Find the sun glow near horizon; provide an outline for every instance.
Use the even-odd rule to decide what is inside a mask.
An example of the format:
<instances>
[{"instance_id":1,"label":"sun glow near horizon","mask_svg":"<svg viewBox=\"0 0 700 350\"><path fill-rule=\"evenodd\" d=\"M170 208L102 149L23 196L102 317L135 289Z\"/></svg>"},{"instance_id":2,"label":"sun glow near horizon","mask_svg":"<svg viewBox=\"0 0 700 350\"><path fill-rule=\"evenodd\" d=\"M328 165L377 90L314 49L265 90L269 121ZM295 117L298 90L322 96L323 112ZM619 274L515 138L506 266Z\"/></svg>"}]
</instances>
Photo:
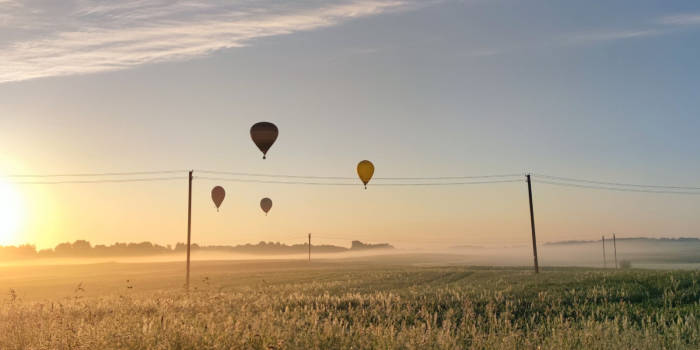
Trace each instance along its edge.
<instances>
[{"instance_id":1,"label":"sun glow near horizon","mask_svg":"<svg viewBox=\"0 0 700 350\"><path fill-rule=\"evenodd\" d=\"M19 240L17 236L25 214L24 207L24 202L19 190L6 180L0 178L0 245L11 245L17 243Z\"/></svg>"}]
</instances>

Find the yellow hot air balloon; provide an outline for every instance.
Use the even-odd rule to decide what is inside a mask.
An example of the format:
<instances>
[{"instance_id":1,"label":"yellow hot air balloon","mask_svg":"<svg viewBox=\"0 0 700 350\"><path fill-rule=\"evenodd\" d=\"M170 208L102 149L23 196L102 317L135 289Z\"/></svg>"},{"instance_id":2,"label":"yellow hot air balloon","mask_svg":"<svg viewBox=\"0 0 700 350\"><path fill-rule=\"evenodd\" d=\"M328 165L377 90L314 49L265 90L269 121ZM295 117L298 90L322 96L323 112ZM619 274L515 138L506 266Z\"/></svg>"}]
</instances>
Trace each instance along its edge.
<instances>
[{"instance_id":1,"label":"yellow hot air balloon","mask_svg":"<svg viewBox=\"0 0 700 350\"><path fill-rule=\"evenodd\" d=\"M357 172L359 177L364 184L366 190L368 182L371 180L374 172L374 166L371 162L367 160L362 160L364 161L359 162L357 166Z\"/></svg>"}]
</instances>

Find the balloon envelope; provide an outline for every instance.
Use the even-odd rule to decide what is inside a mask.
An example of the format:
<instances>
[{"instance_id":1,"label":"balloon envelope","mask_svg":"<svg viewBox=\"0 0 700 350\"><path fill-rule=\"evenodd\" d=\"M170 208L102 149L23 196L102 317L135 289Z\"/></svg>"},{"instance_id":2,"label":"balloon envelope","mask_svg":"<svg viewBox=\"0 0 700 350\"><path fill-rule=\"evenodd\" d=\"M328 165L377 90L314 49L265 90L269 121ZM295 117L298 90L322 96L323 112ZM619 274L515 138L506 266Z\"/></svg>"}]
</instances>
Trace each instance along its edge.
<instances>
[{"instance_id":1,"label":"balloon envelope","mask_svg":"<svg viewBox=\"0 0 700 350\"><path fill-rule=\"evenodd\" d=\"M276 126L272 123L268 122L260 122L253 125L250 130L251 138L258 148L262 151L264 160L266 158L266 154L270 148L276 140L278 136L278 130Z\"/></svg>"},{"instance_id":2,"label":"balloon envelope","mask_svg":"<svg viewBox=\"0 0 700 350\"><path fill-rule=\"evenodd\" d=\"M267 214L271 208L272 207L272 203L271 199L267 198L263 198L260 203L261 209Z\"/></svg>"},{"instance_id":3,"label":"balloon envelope","mask_svg":"<svg viewBox=\"0 0 700 350\"><path fill-rule=\"evenodd\" d=\"M216 205L217 210L217 212L225 197L225 192L224 188L220 186L217 186L213 188L211 193L212 199L215 205Z\"/></svg>"},{"instance_id":4,"label":"balloon envelope","mask_svg":"<svg viewBox=\"0 0 700 350\"><path fill-rule=\"evenodd\" d=\"M362 160L364 161L359 162L357 166L357 172L359 177L365 186L365 189L368 183L371 179L373 175L374 171L374 167L372 163L371 162L367 160Z\"/></svg>"}]
</instances>

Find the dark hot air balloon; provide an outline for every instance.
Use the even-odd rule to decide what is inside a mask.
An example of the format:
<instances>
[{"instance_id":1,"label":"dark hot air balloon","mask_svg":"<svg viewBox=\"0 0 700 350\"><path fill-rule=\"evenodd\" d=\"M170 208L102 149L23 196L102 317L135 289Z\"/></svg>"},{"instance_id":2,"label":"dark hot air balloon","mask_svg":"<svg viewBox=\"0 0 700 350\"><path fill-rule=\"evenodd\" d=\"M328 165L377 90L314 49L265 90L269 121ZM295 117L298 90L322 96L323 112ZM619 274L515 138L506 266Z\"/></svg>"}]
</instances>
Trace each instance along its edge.
<instances>
[{"instance_id":1,"label":"dark hot air balloon","mask_svg":"<svg viewBox=\"0 0 700 350\"><path fill-rule=\"evenodd\" d=\"M267 122L260 122L253 125L250 130L251 138L258 148L262 151L263 155L263 159L266 159L266 154L270 148L276 140L278 136L278 129L273 123Z\"/></svg>"},{"instance_id":2,"label":"dark hot air balloon","mask_svg":"<svg viewBox=\"0 0 700 350\"><path fill-rule=\"evenodd\" d=\"M365 190L367 188L367 184L371 179L373 175L374 171L374 167L372 163L371 162L367 160L362 160L364 161L359 162L357 166L357 172L359 177L365 186Z\"/></svg>"},{"instance_id":3,"label":"dark hot air balloon","mask_svg":"<svg viewBox=\"0 0 700 350\"><path fill-rule=\"evenodd\" d=\"M212 199L218 211L225 197L225 192L224 188L220 186L217 186L213 188L211 193Z\"/></svg>"},{"instance_id":4,"label":"dark hot air balloon","mask_svg":"<svg viewBox=\"0 0 700 350\"><path fill-rule=\"evenodd\" d=\"M271 199L267 198L263 198L260 203L261 209L267 214L271 208L272 207L272 203Z\"/></svg>"}]
</instances>

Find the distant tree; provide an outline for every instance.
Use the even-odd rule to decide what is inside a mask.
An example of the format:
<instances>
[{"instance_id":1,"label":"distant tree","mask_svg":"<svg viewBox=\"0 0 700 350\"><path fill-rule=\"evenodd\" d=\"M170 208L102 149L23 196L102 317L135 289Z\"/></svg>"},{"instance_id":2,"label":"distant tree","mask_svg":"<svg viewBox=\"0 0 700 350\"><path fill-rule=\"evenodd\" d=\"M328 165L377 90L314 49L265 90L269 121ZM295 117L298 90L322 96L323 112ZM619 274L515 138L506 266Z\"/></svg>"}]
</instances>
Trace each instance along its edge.
<instances>
[{"instance_id":1,"label":"distant tree","mask_svg":"<svg viewBox=\"0 0 700 350\"><path fill-rule=\"evenodd\" d=\"M61 243L57 245L54 249L55 255L60 256L66 256L71 255L72 251L72 247L71 243L67 242L63 243Z\"/></svg>"},{"instance_id":2,"label":"distant tree","mask_svg":"<svg viewBox=\"0 0 700 350\"><path fill-rule=\"evenodd\" d=\"M37 257L37 252L35 246L31 245L23 245L19 246L0 246L0 260L5 260L26 259L33 258Z\"/></svg>"},{"instance_id":3,"label":"distant tree","mask_svg":"<svg viewBox=\"0 0 700 350\"><path fill-rule=\"evenodd\" d=\"M80 251L85 251L91 249L92 247L89 241L83 240L77 240L72 244L72 248L75 250Z\"/></svg>"},{"instance_id":4,"label":"distant tree","mask_svg":"<svg viewBox=\"0 0 700 350\"><path fill-rule=\"evenodd\" d=\"M374 244L367 244L360 242L362 241L355 240L353 242L352 240L351 250L355 250L376 249L393 249L393 246L390 245L386 243Z\"/></svg>"}]
</instances>

